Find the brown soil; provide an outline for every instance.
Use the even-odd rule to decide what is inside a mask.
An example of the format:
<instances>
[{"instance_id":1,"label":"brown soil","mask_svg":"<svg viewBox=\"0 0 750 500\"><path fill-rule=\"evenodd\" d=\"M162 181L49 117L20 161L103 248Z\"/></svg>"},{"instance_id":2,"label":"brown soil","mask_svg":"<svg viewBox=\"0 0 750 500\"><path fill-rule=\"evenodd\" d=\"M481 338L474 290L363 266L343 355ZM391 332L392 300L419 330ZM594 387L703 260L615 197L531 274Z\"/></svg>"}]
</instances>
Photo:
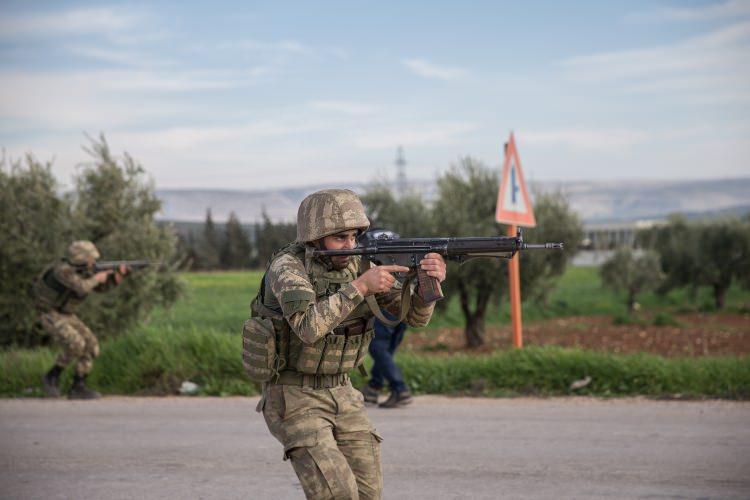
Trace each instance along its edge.
<instances>
[{"instance_id":1,"label":"brown soil","mask_svg":"<svg viewBox=\"0 0 750 500\"><path fill-rule=\"evenodd\" d=\"M694 313L674 317L680 326L660 326L631 324L627 325L615 325L611 317L604 316L559 318L525 324L523 335L524 345L529 346L553 345L619 353L645 352L667 356L750 355L750 314L708 314ZM462 328L440 328L431 330L411 331L404 340L404 347L411 350L437 353L464 350L465 337ZM487 326L485 333L486 346L471 351L483 352L511 346L511 325Z\"/></svg>"}]
</instances>

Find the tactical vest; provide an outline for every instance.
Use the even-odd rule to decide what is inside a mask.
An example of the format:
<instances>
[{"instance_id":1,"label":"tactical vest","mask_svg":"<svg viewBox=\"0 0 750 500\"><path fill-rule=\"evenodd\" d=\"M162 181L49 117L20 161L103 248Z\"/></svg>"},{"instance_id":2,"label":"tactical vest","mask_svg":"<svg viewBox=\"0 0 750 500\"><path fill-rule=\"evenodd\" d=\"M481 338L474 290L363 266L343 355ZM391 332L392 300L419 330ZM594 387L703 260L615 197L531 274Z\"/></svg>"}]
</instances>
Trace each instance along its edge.
<instances>
[{"instance_id":1,"label":"tactical vest","mask_svg":"<svg viewBox=\"0 0 750 500\"><path fill-rule=\"evenodd\" d=\"M243 327L243 364L251 379L264 382L282 376L288 371L309 375L338 375L347 373L363 363L373 336L373 316L366 302L361 303L335 328L313 344L305 344L293 331L283 315L281 308L266 283L267 267L258 294L251 305L252 315ZM348 267L342 270L329 270L321 261L306 259L304 245L292 244L281 249L271 258L271 262L282 255L290 254L304 263L310 281L315 291L315 300L321 300L336 293L341 287L355 279L359 273L359 259L352 258Z\"/></svg>"},{"instance_id":2,"label":"tactical vest","mask_svg":"<svg viewBox=\"0 0 750 500\"><path fill-rule=\"evenodd\" d=\"M53 309L66 314L74 314L79 308L87 296L87 294L82 295L77 293L72 289L68 287L57 278L55 271L58 265L48 267L36 281L34 288L36 299L36 305L38 309L45 311Z\"/></svg>"}]
</instances>

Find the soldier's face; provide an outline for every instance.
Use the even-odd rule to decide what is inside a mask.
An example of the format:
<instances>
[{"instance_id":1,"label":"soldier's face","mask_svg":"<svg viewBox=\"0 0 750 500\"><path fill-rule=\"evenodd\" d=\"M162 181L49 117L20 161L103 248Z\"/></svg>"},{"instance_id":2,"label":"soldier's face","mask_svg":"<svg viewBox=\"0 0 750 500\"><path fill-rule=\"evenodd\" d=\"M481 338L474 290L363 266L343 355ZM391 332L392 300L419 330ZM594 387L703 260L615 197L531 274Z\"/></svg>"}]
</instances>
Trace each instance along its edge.
<instances>
[{"instance_id":1,"label":"soldier's face","mask_svg":"<svg viewBox=\"0 0 750 500\"><path fill-rule=\"evenodd\" d=\"M355 248L357 245L357 237L358 231L356 230L350 230L324 237L322 243L323 248L328 250L351 249ZM345 269L349 263L350 256L334 256L330 258L335 269Z\"/></svg>"}]
</instances>

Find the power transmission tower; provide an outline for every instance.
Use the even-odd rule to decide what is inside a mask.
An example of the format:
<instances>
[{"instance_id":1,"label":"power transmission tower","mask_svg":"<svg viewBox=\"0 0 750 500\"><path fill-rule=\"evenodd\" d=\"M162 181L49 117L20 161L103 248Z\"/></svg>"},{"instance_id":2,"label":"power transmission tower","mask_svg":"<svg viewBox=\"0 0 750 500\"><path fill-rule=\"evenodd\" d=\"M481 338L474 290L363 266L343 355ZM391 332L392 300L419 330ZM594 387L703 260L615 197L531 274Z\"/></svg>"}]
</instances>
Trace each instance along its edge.
<instances>
[{"instance_id":1,"label":"power transmission tower","mask_svg":"<svg viewBox=\"0 0 750 500\"><path fill-rule=\"evenodd\" d=\"M397 151L397 155L395 160L396 170L397 171L396 178L396 186L399 197L404 196L407 190L407 183L405 165L406 167L406 162L404 158L403 150L403 146L398 146Z\"/></svg>"}]
</instances>

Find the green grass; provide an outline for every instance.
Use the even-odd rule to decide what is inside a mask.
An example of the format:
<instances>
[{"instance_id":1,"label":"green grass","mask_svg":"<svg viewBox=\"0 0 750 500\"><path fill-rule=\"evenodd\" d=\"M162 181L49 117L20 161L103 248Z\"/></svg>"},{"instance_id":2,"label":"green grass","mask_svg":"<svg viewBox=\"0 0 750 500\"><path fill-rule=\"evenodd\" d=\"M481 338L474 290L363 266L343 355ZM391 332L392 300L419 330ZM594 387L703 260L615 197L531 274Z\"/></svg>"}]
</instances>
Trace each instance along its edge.
<instances>
[{"instance_id":1,"label":"green grass","mask_svg":"<svg viewBox=\"0 0 750 500\"><path fill-rule=\"evenodd\" d=\"M447 350L436 347L433 354L404 353L398 357L405 375L417 392L438 393L477 393L489 395L534 394L569 394L569 383L589 375L593 383L576 393L605 396L641 394L656 396L667 394L748 399L750 395L750 358L665 359L655 356L617 356L576 350L551 348L504 351L482 356L463 355L445 356ZM191 380L201 386L201 395L255 394L258 388L248 382L241 365L241 326L249 314L249 303L255 295L262 272L186 273L187 295L170 309L157 309L148 322L115 339L104 341L91 378L91 384L108 394L174 394L183 380ZM570 268L550 295L550 308L524 303L524 316L527 322L557 316L610 314L621 317L625 309L622 297L601 288L596 268ZM40 395L40 377L54 362L54 350L43 348L35 350L14 349L0 352L0 396ZM683 291L674 292L664 297L645 293L640 302L645 309L652 309L657 313L654 322L674 325L676 312L704 308L710 301L708 290L702 290L694 301ZM456 300L448 304L447 310L434 318L429 327L464 325ZM733 288L727 298L728 307L738 309L750 303L750 293ZM488 316L488 323L507 322L507 311L500 313L496 304ZM62 383L70 384L70 369Z\"/></svg>"},{"instance_id":2,"label":"green grass","mask_svg":"<svg viewBox=\"0 0 750 500\"><path fill-rule=\"evenodd\" d=\"M596 267L569 267L550 293L546 306L527 301L522 304L522 313L525 322L558 317L606 315L623 317L627 315L625 296L603 287ZM651 292L638 295L638 301L642 310L675 314L700 311L713 311L713 297L709 288L700 288L695 298L691 298L685 289L675 290L663 296ZM448 307L433 317L429 327L453 327L464 326L464 320L457 299L449 298ZM750 292L735 285L729 290L726 300L726 312L746 312L750 304ZM508 299L504 298L501 305L496 299L490 306L486 318L487 324L507 324L510 320Z\"/></svg>"},{"instance_id":3,"label":"green grass","mask_svg":"<svg viewBox=\"0 0 750 500\"><path fill-rule=\"evenodd\" d=\"M250 314L250 303L257 293L262 271L239 271L235 272L199 273L186 273L182 275L187 284L187 294L168 310L160 309L152 314L148 327L158 330L171 328L177 331L189 331L193 329L198 331L213 330L224 332L238 333L244 321Z\"/></svg>"},{"instance_id":4,"label":"green grass","mask_svg":"<svg viewBox=\"0 0 750 500\"><path fill-rule=\"evenodd\" d=\"M203 273L184 273L183 277L187 283L187 295L169 310L156 310L148 324L157 328L169 327L179 330L195 328L238 333L243 321L249 316L249 303L256 295L262 272L258 271ZM526 322L556 317L603 315L621 316L627 314L623 296L602 287L596 267L570 267L561 278L551 293L546 307L530 302L523 303L523 315ZM660 311L673 314L690 311L711 309L712 299L709 289L701 289L694 301L685 290L674 291L662 297L654 293L646 293L639 297L642 309ZM436 313L428 328L452 326L463 326L464 322L457 299L449 298L446 310ZM750 304L750 292L742 290L735 286L729 291L727 299L727 310L736 311ZM496 300L486 315L488 324L509 323L509 313L506 298L500 308Z\"/></svg>"},{"instance_id":5,"label":"green grass","mask_svg":"<svg viewBox=\"0 0 750 500\"><path fill-rule=\"evenodd\" d=\"M494 352L488 355L457 354L452 356L404 353L396 357L406 379L416 393L445 394L465 394L490 396L537 395L545 396L577 394L609 397L614 396L643 395L655 397L706 397L750 400L750 357L732 357L668 359L651 355L619 356L581 350L547 347ZM159 332L146 330L128 334L106 343L92 373L90 384L108 394L154 395L175 394L183 380L190 380L200 385L200 395L251 395L257 393L257 387L246 378L241 365L239 336L215 331L181 331L167 330ZM33 351L18 350L0 353L0 396L40 396L41 375L52 363L54 353L46 348ZM571 391L570 384L587 376L593 379L583 390ZM353 373L355 386L364 382L358 373ZM62 387L70 385L70 369Z\"/></svg>"}]
</instances>

